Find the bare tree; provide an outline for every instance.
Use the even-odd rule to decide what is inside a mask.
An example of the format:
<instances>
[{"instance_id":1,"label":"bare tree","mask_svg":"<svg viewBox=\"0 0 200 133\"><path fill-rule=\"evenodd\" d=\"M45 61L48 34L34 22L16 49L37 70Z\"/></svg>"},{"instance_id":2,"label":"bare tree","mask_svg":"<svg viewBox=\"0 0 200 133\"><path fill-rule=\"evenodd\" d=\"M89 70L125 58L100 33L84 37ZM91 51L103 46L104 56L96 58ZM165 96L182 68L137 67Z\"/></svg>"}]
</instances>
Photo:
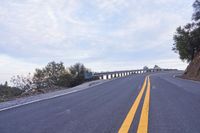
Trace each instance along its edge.
<instances>
[{"instance_id":1,"label":"bare tree","mask_svg":"<svg viewBox=\"0 0 200 133\"><path fill-rule=\"evenodd\" d=\"M21 75L13 76L11 79L11 84L12 82L14 86L22 90L23 91L29 91L27 90L31 89L31 87L33 83L31 74L30 73L26 76Z\"/></svg>"}]
</instances>

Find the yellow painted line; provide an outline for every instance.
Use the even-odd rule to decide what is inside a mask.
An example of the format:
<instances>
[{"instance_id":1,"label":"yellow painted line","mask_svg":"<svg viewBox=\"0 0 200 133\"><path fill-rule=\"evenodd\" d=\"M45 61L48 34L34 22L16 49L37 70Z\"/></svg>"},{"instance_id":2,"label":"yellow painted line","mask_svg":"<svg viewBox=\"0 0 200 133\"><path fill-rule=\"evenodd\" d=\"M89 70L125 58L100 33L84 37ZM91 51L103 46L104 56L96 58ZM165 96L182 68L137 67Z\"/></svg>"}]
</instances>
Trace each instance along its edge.
<instances>
[{"instance_id":1,"label":"yellow painted line","mask_svg":"<svg viewBox=\"0 0 200 133\"><path fill-rule=\"evenodd\" d=\"M150 79L148 76L148 83L145 97L144 102L142 109L142 110L139 123L137 131L137 133L148 133L148 119L149 111L150 97Z\"/></svg>"},{"instance_id":2,"label":"yellow painted line","mask_svg":"<svg viewBox=\"0 0 200 133\"><path fill-rule=\"evenodd\" d=\"M118 133L128 133L129 130L135 115L137 109L140 102L146 86L147 77L146 77L141 90L138 95L136 99L131 108L122 124L122 125L119 130Z\"/></svg>"}]
</instances>

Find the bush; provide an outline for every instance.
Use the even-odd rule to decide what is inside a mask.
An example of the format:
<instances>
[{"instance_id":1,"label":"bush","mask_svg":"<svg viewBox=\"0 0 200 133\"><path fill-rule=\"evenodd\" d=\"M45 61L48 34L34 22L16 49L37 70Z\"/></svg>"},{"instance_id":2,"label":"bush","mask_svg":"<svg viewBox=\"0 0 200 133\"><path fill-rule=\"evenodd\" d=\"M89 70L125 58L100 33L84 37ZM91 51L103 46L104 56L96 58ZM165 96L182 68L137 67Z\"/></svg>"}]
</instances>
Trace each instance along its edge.
<instances>
[{"instance_id":1,"label":"bush","mask_svg":"<svg viewBox=\"0 0 200 133\"><path fill-rule=\"evenodd\" d=\"M65 68L62 62L58 63L57 63L53 61L53 62L48 63L47 66L41 69L36 69L36 71L33 77L33 82L38 88L42 88L54 86L68 87L72 87L80 84L86 81L85 78L85 73L90 71L84 65L80 63L76 63L76 64L72 66L68 69Z\"/></svg>"},{"instance_id":2,"label":"bush","mask_svg":"<svg viewBox=\"0 0 200 133\"><path fill-rule=\"evenodd\" d=\"M46 67L42 69L36 69L36 71L33 78L33 83L39 88L43 88L48 86L48 87L53 85L60 86L66 86L71 83L69 83L71 79L70 78L70 74L66 71L65 67L62 62L58 63L57 63L53 61L53 62L48 63Z\"/></svg>"},{"instance_id":3,"label":"bush","mask_svg":"<svg viewBox=\"0 0 200 133\"><path fill-rule=\"evenodd\" d=\"M12 87L5 85L0 85L0 102L2 102L8 99L13 98L22 94L23 91L18 88L14 87Z\"/></svg>"},{"instance_id":4,"label":"bush","mask_svg":"<svg viewBox=\"0 0 200 133\"><path fill-rule=\"evenodd\" d=\"M18 76L13 76L11 79L11 83L13 83L13 85L17 88L18 88L23 91L27 91L30 90L33 83L31 74L30 73L26 76L24 76L20 75L22 76L16 75Z\"/></svg>"},{"instance_id":5,"label":"bush","mask_svg":"<svg viewBox=\"0 0 200 133\"><path fill-rule=\"evenodd\" d=\"M86 68L83 64L79 63L76 63L76 64L70 67L69 70L72 76L71 86L75 86L80 84L84 82L85 82L85 73L90 71L90 70Z\"/></svg>"},{"instance_id":6,"label":"bush","mask_svg":"<svg viewBox=\"0 0 200 133\"><path fill-rule=\"evenodd\" d=\"M44 68L40 69L36 69L33 78L30 73L26 76L19 76L19 75L11 77L11 82L14 86L15 87L10 87L6 81L4 85L0 85L0 102L16 97L20 95L22 96L26 94L27 95L35 94L43 92L47 92L54 89L62 87L72 87L83 83L87 81L95 80L97 78L93 78L91 73L89 69L86 68L83 64L79 63L77 63L69 68L70 69L66 69L62 62L58 63L57 63L53 61L53 62L48 63ZM47 89L45 91L44 87L45 88Z\"/></svg>"},{"instance_id":7,"label":"bush","mask_svg":"<svg viewBox=\"0 0 200 133\"><path fill-rule=\"evenodd\" d=\"M72 78L71 74L67 72L66 73L60 76L58 82L57 80L57 84L55 85L65 87L70 87L71 86Z\"/></svg>"}]
</instances>

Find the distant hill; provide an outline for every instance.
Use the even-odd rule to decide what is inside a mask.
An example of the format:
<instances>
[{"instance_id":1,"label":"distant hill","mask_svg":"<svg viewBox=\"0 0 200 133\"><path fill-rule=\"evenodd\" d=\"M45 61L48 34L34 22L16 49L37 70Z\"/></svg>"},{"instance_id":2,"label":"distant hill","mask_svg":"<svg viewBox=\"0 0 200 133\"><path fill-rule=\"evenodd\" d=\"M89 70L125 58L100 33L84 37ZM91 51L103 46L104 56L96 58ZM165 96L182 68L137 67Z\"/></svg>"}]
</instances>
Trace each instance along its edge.
<instances>
[{"instance_id":1,"label":"distant hill","mask_svg":"<svg viewBox=\"0 0 200 133\"><path fill-rule=\"evenodd\" d=\"M190 63L185 71L184 76L183 74L183 78L191 79L195 80L199 80L200 82L200 51Z\"/></svg>"}]
</instances>

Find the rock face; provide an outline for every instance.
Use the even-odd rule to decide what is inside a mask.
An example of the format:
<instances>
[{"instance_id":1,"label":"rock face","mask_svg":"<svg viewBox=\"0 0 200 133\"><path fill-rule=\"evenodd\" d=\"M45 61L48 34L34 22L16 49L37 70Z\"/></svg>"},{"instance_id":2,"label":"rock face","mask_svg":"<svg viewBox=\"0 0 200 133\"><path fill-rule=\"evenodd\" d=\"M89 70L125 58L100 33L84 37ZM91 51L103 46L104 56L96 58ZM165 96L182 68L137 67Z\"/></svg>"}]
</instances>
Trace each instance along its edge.
<instances>
[{"instance_id":1,"label":"rock face","mask_svg":"<svg viewBox=\"0 0 200 133\"><path fill-rule=\"evenodd\" d=\"M200 52L195 56L194 60L190 63L185 71L184 75L183 76L184 78L196 80L200 80Z\"/></svg>"}]
</instances>

